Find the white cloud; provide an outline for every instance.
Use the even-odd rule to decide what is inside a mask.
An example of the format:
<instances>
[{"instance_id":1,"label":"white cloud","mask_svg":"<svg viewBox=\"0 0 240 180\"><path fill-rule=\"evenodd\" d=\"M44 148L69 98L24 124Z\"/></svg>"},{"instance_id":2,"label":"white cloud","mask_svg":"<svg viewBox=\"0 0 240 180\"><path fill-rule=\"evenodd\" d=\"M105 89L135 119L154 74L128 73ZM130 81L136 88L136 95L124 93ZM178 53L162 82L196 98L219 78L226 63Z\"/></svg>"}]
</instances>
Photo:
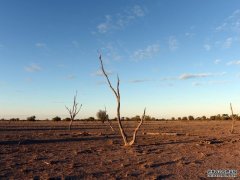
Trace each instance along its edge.
<instances>
[{"instance_id":1,"label":"white cloud","mask_svg":"<svg viewBox=\"0 0 240 180\"><path fill-rule=\"evenodd\" d=\"M142 17L145 16L145 12L139 5L135 5L132 9L132 13L136 16L138 17Z\"/></svg>"},{"instance_id":2,"label":"white cloud","mask_svg":"<svg viewBox=\"0 0 240 180\"><path fill-rule=\"evenodd\" d=\"M224 41L223 46L225 48L230 48L231 47L233 42L233 38L231 37L228 38Z\"/></svg>"},{"instance_id":3,"label":"white cloud","mask_svg":"<svg viewBox=\"0 0 240 180\"><path fill-rule=\"evenodd\" d=\"M42 70L42 69L39 65L35 64L30 64L32 65L27 66L23 69L25 69L25 71L30 72L37 72Z\"/></svg>"},{"instance_id":4,"label":"white cloud","mask_svg":"<svg viewBox=\"0 0 240 180\"><path fill-rule=\"evenodd\" d=\"M231 61L226 64L228 65L240 65L240 60L234 60L236 61Z\"/></svg>"},{"instance_id":5,"label":"white cloud","mask_svg":"<svg viewBox=\"0 0 240 180\"><path fill-rule=\"evenodd\" d=\"M211 45L207 44L206 44L202 47L204 47L206 51L210 51L211 49Z\"/></svg>"},{"instance_id":6,"label":"white cloud","mask_svg":"<svg viewBox=\"0 0 240 180\"><path fill-rule=\"evenodd\" d=\"M129 81L131 83L142 83L152 81L148 79L138 79Z\"/></svg>"},{"instance_id":7,"label":"white cloud","mask_svg":"<svg viewBox=\"0 0 240 180\"><path fill-rule=\"evenodd\" d=\"M44 43L36 43L35 46L39 48L45 48L46 46L46 44Z\"/></svg>"},{"instance_id":8,"label":"white cloud","mask_svg":"<svg viewBox=\"0 0 240 180\"><path fill-rule=\"evenodd\" d=\"M142 7L138 5L134 5L133 7L122 12L114 15L105 15L105 20L97 25L97 29L99 33L106 33L110 31L111 30L121 29L128 25L129 23L135 19L140 18L145 16L146 12Z\"/></svg>"},{"instance_id":9,"label":"white cloud","mask_svg":"<svg viewBox=\"0 0 240 180\"><path fill-rule=\"evenodd\" d=\"M195 78L200 78L212 76L212 74L210 73L206 73L194 74L190 74L186 73L181 75L180 74L179 79L183 80Z\"/></svg>"},{"instance_id":10,"label":"white cloud","mask_svg":"<svg viewBox=\"0 0 240 180\"><path fill-rule=\"evenodd\" d=\"M169 49L172 51L176 50L177 48L178 50L178 44L179 44L177 39L173 36L169 37L168 41Z\"/></svg>"},{"instance_id":11,"label":"white cloud","mask_svg":"<svg viewBox=\"0 0 240 180\"><path fill-rule=\"evenodd\" d=\"M154 44L147 46L145 49L141 49L137 50L133 53L132 57L137 60L143 60L141 59L151 58L155 55L159 53L160 49L160 48L159 44Z\"/></svg>"},{"instance_id":12,"label":"white cloud","mask_svg":"<svg viewBox=\"0 0 240 180\"><path fill-rule=\"evenodd\" d=\"M105 44L103 48L101 49L105 52L103 53L105 56L105 61L111 61L109 60L120 61L122 57L122 56L119 55L118 50L121 48L117 45L119 44L108 42L110 43Z\"/></svg>"},{"instance_id":13,"label":"white cloud","mask_svg":"<svg viewBox=\"0 0 240 180\"><path fill-rule=\"evenodd\" d=\"M179 76L179 78L180 80L184 80L198 78L204 78L214 76L222 76L226 74L226 72L221 72L223 73L200 73L196 74L186 73Z\"/></svg>"},{"instance_id":14,"label":"white cloud","mask_svg":"<svg viewBox=\"0 0 240 180\"><path fill-rule=\"evenodd\" d=\"M224 20L222 24L217 27L216 26L216 31L230 31L239 32L240 30L240 9L235 10L229 17L228 17Z\"/></svg>"},{"instance_id":15,"label":"white cloud","mask_svg":"<svg viewBox=\"0 0 240 180\"><path fill-rule=\"evenodd\" d=\"M214 81L200 82L193 82L192 85L194 86L198 86L209 85L207 86L212 85L223 85L228 83L231 81L226 81L222 80L224 81Z\"/></svg>"},{"instance_id":16,"label":"white cloud","mask_svg":"<svg viewBox=\"0 0 240 180\"><path fill-rule=\"evenodd\" d=\"M214 62L214 64L218 64L222 61L220 59L216 59Z\"/></svg>"},{"instance_id":17,"label":"white cloud","mask_svg":"<svg viewBox=\"0 0 240 180\"><path fill-rule=\"evenodd\" d=\"M98 32L103 33L105 33L112 28L113 28L112 25L113 27L112 23L112 19L110 15L105 15L105 21L101 23L97 26Z\"/></svg>"}]
</instances>

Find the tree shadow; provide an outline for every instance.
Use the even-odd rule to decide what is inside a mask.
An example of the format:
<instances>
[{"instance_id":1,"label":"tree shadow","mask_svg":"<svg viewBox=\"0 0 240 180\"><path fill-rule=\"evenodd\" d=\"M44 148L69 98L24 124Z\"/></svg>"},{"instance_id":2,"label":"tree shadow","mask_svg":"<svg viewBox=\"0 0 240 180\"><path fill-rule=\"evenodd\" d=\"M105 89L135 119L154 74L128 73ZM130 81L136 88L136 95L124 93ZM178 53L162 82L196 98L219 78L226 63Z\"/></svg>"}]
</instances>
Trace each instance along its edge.
<instances>
[{"instance_id":1,"label":"tree shadow","mask_svg":"<svg viewBox=\"0 0 240 180\"><path fill-rule=\"evenodd\" d=\"M172 174L168 174L166 175L159 175L156 179L156 180L160 180L172 178L170 177L174 175Z\"/></svg>"},{"instance_id":2,"label":"tree shadow","mask_svg":"<svg viewBox=\"0 0 240 180\"><path fill-rule=\"evenodd\" d=\"M59 130L69 130L69 128L65 126L66 127L60 127L48 128L50 127L42 128L44 127L38 128L39 127L33 128L1 128L0 131L44 131ZM98 130L102 128L98 127L94 128L96 127L72 127L71 130L86 130L88 129L95 130L93 129Z\"/></svg>"},{"instance_id":3,"label":"tree shadow","mask_svg":"<svg viewBox=\"0 0 240 180\"><path fill-rule=\"evenodd\" d=\"M88 136L76 138L71 138L53 139L30 139L20 140L16 140L0 141L0 145L26 145L39 144L56 143L72 142L87 141L96 141L110 139L114 139L119 138L119 136L111 135L113 136L108 136L90 137Z\"/></svg>"}]
</instances>

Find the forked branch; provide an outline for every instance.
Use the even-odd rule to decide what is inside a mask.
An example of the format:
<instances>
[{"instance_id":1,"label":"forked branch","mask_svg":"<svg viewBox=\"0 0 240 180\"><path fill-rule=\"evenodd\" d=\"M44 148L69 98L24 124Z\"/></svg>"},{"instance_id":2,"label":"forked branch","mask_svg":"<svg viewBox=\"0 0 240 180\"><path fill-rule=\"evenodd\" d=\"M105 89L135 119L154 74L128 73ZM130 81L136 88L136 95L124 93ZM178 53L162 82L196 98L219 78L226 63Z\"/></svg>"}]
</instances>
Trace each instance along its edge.
<instances>
[{"instance_id":1,"label":"forked branch","mask_svg":"<svg viewBox=\"0 0 240 180\"><path fill-rule=\"evenodd\" d=\"M142 116L141 120L136 128L134 132L132 141L129 142L130 147L133 143L134 145L134 141L135 143L137 133L145 118L145 115L146 109L145 107L144 112Z\"/></svg>"},{"instance_id":2,"label":"forked branch","mask_svg":"<svg viewBox=\"0 0 240 180\"><path fill-rule=\"evenodd\" d=\"M119 89L120 84L120 80L118 76L117 77L117 90L113 88L113 87L106 72L105 71L102 59L100 54L99 58L101 66L101 69L104 75L107 80L108 84L110 88L113 92L116 98L117 104L117 119L120 132L124 142L125 147L126 146L130 146L134 144L136 137L137 132L142 124L143 121L145 117L145 114L146 108L145 108L143 116L140 122L134 132L132 141L128 142L127 139L127 137L122 125L121 121L120 110L121 105L120 102L120 87Z\"/></svg>"},{"instance_id":3,"label":"forked branch","mask_svg":"<svg viewBox=\"0 0 240 180\"><path fill-rule=\"evenodd\" d=\"M65 106L70 116L71 122L70 120L69 126L69 130L71 130L72 124L76 116L79 112L82 106L82 103L79 108L78 105L79 105L76 100L77 98L77 91L76 94L75 93L73 104L72 109L71 109L66 106Z\"/></svg>"}]
</instances>

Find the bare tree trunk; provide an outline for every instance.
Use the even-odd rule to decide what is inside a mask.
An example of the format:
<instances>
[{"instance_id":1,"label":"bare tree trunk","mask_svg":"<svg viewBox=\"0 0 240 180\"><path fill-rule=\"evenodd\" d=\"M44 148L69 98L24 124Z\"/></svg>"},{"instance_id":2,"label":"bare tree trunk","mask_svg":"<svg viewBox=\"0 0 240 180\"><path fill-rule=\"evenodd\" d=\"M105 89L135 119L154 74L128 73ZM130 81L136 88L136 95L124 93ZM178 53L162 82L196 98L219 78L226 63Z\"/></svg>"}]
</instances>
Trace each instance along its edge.
<instances>
[{"instance_id":1,"label":"bare tree trunk","mask_svg":"<svg viewBox=\"0 0 240 180\"><path fill-rule=\"evenodd\" d=\"M233 134L234 132L235 118L233 113L232 104L230 102L230 107L232 115L232 124L230 132Z\"/></svg>"},{"instance_id":2,"label":"bare tree trunk","mask_svg":"<svg viewBox=\"0 0 240 180\"><path fill-rule=\"evenodd\" d=\"M127 137L124 130L121 122L120 109L120 93L119 96L117 98L117 117L119 129L125 145L129 144L127 142ZM118 80L118 85L119 83L119 78Z\"/></svg>"},{"instance_id":3,"label":"bare tree trunk","mask_svg":"<svg viewBox=\"0 0 240 180\"><path fill-rule=\"evenodd\" d=\"M69 124L69 130L71 130L73 120L72 118Z\"/></svg>"},{"instance_id":4,"label":"bare tree trunk","mask_svg":"<svg viewBox=\"0 0 240 180\"><path fill-rule=\"evenodd\" d=\"M125 147L126 146L130 146L134 144L136 137L137 132L139 129L145 117L145 113L146 109L145 107L144 113L140 122L134 132L132 141L128 142L127 137L122 125L121 120L120 110L121 106L120 99L120 92L119 88L120 82L118 75L117 78L117 90L116 90L113 88L111 83L106 72L105 72L102 60L100 54L99 59L101 64L101 68L103 73L107 80L109 86L111 90L112 90L115 95L117 102L117 119L120 132L124 142Z\"/></svg>"}]
</instances>

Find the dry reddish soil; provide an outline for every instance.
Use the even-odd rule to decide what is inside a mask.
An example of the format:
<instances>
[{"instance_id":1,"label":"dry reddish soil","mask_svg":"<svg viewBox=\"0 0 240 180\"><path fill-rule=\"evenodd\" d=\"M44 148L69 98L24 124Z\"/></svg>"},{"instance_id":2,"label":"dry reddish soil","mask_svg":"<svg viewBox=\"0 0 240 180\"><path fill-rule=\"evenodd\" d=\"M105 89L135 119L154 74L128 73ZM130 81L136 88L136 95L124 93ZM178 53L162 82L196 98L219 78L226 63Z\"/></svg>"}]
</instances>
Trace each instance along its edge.
<instances>
[{"instance_id":1,"label":"dry reddish soil","mask_svg":"<svg viewBox=\"0 0 240 180\"><path fill-rule=\"evenodd\" d=\"M100 122L73 122L73 130L68 130L68 122L50 122L46 121L38 122L5 122L0 122L0 179L192 179L209 179L206 172L210 169L230 169L237 170L238 174L236 179L240 178L240 121L236 122L236 130L234 134L230 134L231 121L178 121L144 122L138 133L136 144L131 147L124 147L119 132L113 133L108 125ZM126 129L128 136L132 135L136 122L124 122L123 124ZM114 127L117 131L117 125L114 121Z\"/></svg>"}]
</instances>

